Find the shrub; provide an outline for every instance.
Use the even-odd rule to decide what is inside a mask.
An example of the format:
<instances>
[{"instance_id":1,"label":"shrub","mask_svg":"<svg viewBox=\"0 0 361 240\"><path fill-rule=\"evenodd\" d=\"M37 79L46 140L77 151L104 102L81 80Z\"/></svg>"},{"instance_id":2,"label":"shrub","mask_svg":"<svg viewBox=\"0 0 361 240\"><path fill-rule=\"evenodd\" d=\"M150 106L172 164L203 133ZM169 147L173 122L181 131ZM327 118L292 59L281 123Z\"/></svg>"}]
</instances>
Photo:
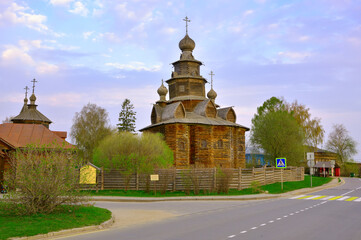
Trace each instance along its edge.
<instances>
[{"instance_id":1,"label":"shrub","mask_svg":"<svg viewBox=\"0 0 361 240\"><path fill-rule=\"evenodd\" d=\"M252 193L262 193L263 191L261 188L261 184L257 181L252 181L251 184Z\"/></svg>"},{"instance_id":2,"label":"shrub","mask_svg":"<svg viewBox=\"0 0 361 240\"><path fill-rule=\"evenodd\" d=\"M217 170L217 177L216 175L217 181L217 192L220 193L224 193L228 194L232 177L233 175L232 169L221 169L221 168Z\"/></svg>"},{"instance_id":3,"label":"shrub","mask_svg":"<svg viewBox=\"0 0 361 240\"><path fill-rule=\"evenodd\" d=\"M18 149L14 152L9 154L10 170L5 173L5 185L9 187L9 192L5 200L9 202L8 206L17 211L19 215L41 213L50 213L58 206L62 204L73 204L83 202L88 200L81 196L77 188L79 179L78 170L79 165L77 161L74 157L75 154L58 146L43 147L35 146L29 146L23 149Z\"/></svg>"}]
</instances>

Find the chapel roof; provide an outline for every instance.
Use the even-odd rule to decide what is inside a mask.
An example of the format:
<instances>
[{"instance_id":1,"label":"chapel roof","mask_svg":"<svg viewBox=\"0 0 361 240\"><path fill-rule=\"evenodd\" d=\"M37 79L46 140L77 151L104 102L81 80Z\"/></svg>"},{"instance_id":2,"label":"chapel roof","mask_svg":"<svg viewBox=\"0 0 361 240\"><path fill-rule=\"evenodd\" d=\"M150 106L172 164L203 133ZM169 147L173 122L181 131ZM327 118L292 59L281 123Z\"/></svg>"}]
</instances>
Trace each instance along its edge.
<instances>
[{"instance_id":1,"label":"chapel roof","mask_svg":"<svg viewBox=\"0 0 361 240\"><path fill-rule=\"evenodd\" d=\"M9 123L5 123L0 125L0 141L4 143L12 148L21 148L25 147L30 144L41 145L53 146L57 146L68 149L72 149L76 147L68 142L63 138L67 135L62 132L51 131L47 128L41 124L31 124Z\"/></svg>"}]
</instances>

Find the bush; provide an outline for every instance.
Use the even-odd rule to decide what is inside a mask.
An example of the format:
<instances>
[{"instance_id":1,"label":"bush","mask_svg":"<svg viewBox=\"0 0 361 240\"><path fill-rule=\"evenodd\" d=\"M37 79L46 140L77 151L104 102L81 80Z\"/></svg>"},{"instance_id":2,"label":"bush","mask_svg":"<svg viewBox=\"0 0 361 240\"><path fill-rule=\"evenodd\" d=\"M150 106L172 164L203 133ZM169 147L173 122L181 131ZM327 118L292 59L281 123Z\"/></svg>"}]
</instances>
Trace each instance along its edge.
<instances>
[{"instance_id":1,"label":"bush","mask_svg":"<svg viewBox=\"0 0 361 240\"><path fill-rule=\"evenodd\" d=\"M251 184L252 193L262 193L263 191L261 188L261 184L257 181L252 181Z\"/></svg>"},{"instance_id":2,"label":"bush","mask_svg":"<svg viewBox=\"0 0 361 240\"><path fill-rule=\"evenodd\" d=\"M146 175L145 178L149 180L149 174L153 173L156 168L168 168L173 165L173 152L167 145L160 134L144 133L140 136L127 132L120 132L118 133L114 133L102 140L96 149L93 158L93 163L97 166L112 169L122 169L121 173L128 179L135 173L142 175ZM126 188L128 188L129 181L126 181L127 185ZM149 185L147 181L147 186Z\"/></svg>"},{"instance_id":3,"label":"bush","mask_svg":"<svg viewBox=\"0 0 361 240\"><path fill-rule=\"evenodd\" d=\"M217 193L224 193L228 194L232 177L233 175L232 169L218 169L216 178L217 180Z\"/></svg>"},{"instance_id":4,"label":"bush","mask_svg":"<svg viewBox=\"0 0 361 240\"><path fill-rule=\"evenodd\" d=\"M9 202L8 206L14 210L20 215L25 215L39 213L50 213L58 206L62 204L73 204L87 201L76 189L77 189L79 179L78 170L79 165L77 161L74 157L75 154L56 146L47 147L29 146L23 149L18 149L9 155L10 170L5 173L5 184L9 189L9 193L5 200Z\"/></svg>"}]
</instances>

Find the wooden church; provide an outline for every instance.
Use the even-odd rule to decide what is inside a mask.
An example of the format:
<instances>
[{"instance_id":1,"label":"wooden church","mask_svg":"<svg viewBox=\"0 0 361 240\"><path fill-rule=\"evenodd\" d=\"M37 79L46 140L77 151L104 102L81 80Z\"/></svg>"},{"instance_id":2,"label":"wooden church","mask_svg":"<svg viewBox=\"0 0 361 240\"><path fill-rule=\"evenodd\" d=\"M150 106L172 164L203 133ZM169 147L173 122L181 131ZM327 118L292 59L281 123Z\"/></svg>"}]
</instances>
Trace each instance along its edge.
<instances>
[{"instance_id":1,"label":"wooden church","mask_svg":"<svg viewBox=\"0 0 361 240\"><path fill-rule=\"evenodd\" d=\"M192 53L195 47L195 43L188 35L187 16L186 19L186 35L179 43L179 47L182 52L179 60L173 63L174 70L171 74L171 78L166 81L168 88L164 86L163 80L158 92L160 98L153 107L151 114L151 124L139 131L146 132L162 133L165 137L165 140L174 153L174 161L177 168L183 168L191 166L200 167L215 167L232 168L245 167L245 132L250 129L236 123L236 113L232 107L226 107L222 108L216 104L217 93L213 90L213 74L211 71L211 90L205 96L205 85L207 81L200 73L200 69L202 62L195 59ZM169 91L169 99L166 98Z\"/></svg>"}]
</instances>

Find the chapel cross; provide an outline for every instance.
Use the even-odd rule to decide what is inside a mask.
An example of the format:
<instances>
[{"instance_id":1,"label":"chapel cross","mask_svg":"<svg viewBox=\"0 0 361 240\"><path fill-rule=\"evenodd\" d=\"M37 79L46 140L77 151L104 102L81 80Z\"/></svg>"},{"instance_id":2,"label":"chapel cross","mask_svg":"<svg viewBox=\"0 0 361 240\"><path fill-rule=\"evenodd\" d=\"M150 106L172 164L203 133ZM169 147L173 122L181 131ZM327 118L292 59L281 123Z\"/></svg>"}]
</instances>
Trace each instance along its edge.
<instances>
[{"instance_id":1,"label":"chapel cross","mask_svg":"<svg viewBox=\"0 0 361 240\"><path fill-rule=\"evenodd\" d=\"M185 19L182 20L186 22L186 34L188 34L188 22L192 21L186 16Z\"/></svg>"},{"instance_id":2,"label":"chapel cross","mask_svg":"<svg viewBox=\"0 0 361 240\"><path fill-rule=\"evenodd\" d=\"M35 78L31 81L33 84L33 88L32 86L33 90L32 92L34 95L35 83L37 82Z\"/></svg>"},{"instance_id":3,"label":"chapel cross","mask_svg":"<svg viewBox=\"0 0 361 240\"><path fill-rule=\"evenodd\" d=\"M211 87L213 90L213 76L215 75L212 70L209 75L211 76Z\"/></svg>"},{"instance_id":4,"label":"chapel cross","mask_svg":"<svg viewBox=\"0 0 361 240\"><path fill-rule=\"evenodd\" d=\"M25 94L25 98L27 98L27 96L29 88L27 85L24 89L26 90Z\"/></svg>"}]
</instances>

